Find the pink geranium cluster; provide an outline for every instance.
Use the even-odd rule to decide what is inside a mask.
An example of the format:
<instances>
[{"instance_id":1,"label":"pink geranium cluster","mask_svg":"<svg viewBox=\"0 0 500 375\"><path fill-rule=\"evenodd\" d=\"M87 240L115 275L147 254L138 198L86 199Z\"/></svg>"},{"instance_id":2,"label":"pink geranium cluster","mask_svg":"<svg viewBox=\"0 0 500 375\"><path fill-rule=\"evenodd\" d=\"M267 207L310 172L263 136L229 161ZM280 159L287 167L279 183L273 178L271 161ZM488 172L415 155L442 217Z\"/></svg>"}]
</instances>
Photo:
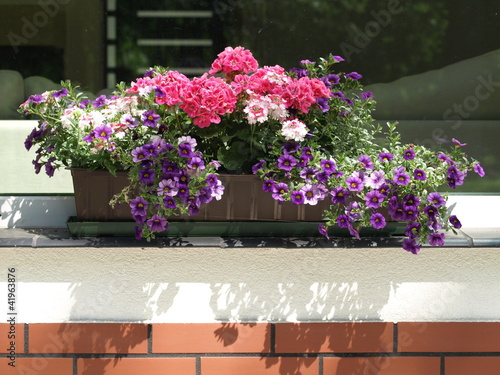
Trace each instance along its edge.
<instances>
[{"instance_id":1,"label":"pink geranium cluster","mask_svg":"<svg viewBox=\"0 0 500 375\"><path fill-rule=\"evenodd\" d=\"M247 74L256 71L258 67L258 63L250 51L245 49L242 47L237 47L233 49L232 47L226 47L224 51L218 54L218 58L213 62L209 73L213 75L219 72L222 72L226 74Z\"/></svg>"}]
</instances>

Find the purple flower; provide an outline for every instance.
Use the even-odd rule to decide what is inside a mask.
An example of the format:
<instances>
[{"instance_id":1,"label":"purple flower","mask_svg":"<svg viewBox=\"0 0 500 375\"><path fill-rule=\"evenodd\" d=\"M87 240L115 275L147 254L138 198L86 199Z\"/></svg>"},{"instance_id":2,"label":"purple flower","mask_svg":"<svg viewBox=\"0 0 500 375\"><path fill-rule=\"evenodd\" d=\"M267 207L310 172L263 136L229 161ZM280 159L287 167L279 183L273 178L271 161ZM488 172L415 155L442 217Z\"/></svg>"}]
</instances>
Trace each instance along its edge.
<instances>
[{"instance_id":1,"label":"purple flower","mask_svg":"<svg viewBox=\"0 0 500 375\"><path fill-rule=\"evenodd\" d=\"M333 59L337 62L341 62L346 60L340 56L333 56Z\"/></svg>"},{"instance_id":2,"label":"purple flower","mask_svg":"<svg viewBox=\"0 0 500 375\"><path fill-rule=\"evenodd\" d=\"M109 139L110 136L113 132L112 128L110 126L106 125L102 125L97 127L93 131L96 138L107 139Z\"/></svg>"},{"instance_id":3,"label":"purple flower","mask_svg":"<svg viewBox=\"0 0 500 375\"><path fill-rule=\"evenodd\" d=\"M403 198L404 205L409 206L418 206L420 203L420 199L416 196L410 193Z\"/></svg>"},{"instance_id":4,"label":"purple flower","mask_svg":"<svg viewBox=\"0 0 500 375\"><path fill-rule=\"evenodd\" d=\"M325 76L320 78L320 80L324 83L327 88L330 88L340 82L340 77L336 74L329 74Z\"/></svg>"},{"instance_id":5,"label":"purple flower","mask_svg":"<svg viewBox=\"0 0 500 375\"><path fill-rule=\"evenodd\" d=\"M255 174L258 172L256 171L263 169L263 168L265 161L266 160L260 160L260 161L252 166L252 173Z\"/></svg>"},{"instance_id":6,"label":"purple flower","mask_svg":"<svg viewBox=\"0 0 500 375\"><path fill-rule=\"evenodd\" d=\"M332 92L332 97L344 99L342 98L345 98L345 96L343 92L339 91L334 91L336 92Z\"/></svg>"},{"instance_id":7,"label":"purple flower","mask_svg":"<svg viewBox=\"0 0 500 375\"><path fill-rule=\"evenodd\" d=\"M412 221L417 220L418 216L418 208L415 206L413 206L403 205L404 216L404 220L407 221Z\"/></svg>"},{"instance_id":8,"label":"purple flower","mask_svg":"<svg viewBox=\"0 0 500 375\"><path fill-rule=\"evenodd\" d=\"M292 203L297 205L304 204L305 199L304 195L302 191L293 191L291 194L291 201Z\"/></svg>"},{"instance_id":9,"label":"purple flower","mask_svg":"<svg viewBox=\"0 0 500 375\"><path fill-rule=\"evenodd\" d=\"M289 155L281 155L278 159L278 167L283 170L288 171L292 170L295 165L297 164L296 160L293 156Z\"/></svg>"},{"instance_id":10,"label":"purple flower","mask_svg":"<svg viewBox=\"0 0 500 375\"><path fill-rule=\"evenodd\" d=\"M129 205L130 205L132 215L137 216L146 216L146 211L149 205L149 203L143 198L139 196L132 200Z\"/></svg>"},{"instance_id":11,"label":"purple flower","mask_svg":"<svg viewBox=\"0 0 500 375\"><path fill-rule=\"evenodd\" d=\"M410 178L407 174L399 172L401 173L395 173L394 179L395 183L399 185L408 185L409 181L410 183Z\"/></svg>"},{"instance_id":12,"label":"purple flower","mask_svg":"<svg viewBox=\"0 0 500 375\"><path fill-rule=\"evenodd\" d=\"M343 101L349 105L351 106L355 104L354 103L351 99L346 97L347 98L343 98Z\"/></svg>"},{"instance_id":13,"label":"purple flower","mask_svg":"<svg viewBox=\"0 0 500 375\"><path fill-rule=\"evenodd\" d=\"M303 60L302 60L299 62L303 65L313 65L316 63L306 59Z\"/></svg>"},{"instance_id":14,"label":"purple flower","mask_svg":"<svg viewBox=\"0 0 500 375\"><path fill-rule=\"evenodd\" d=\"M59 98L64 97L68 95L68 90L66 88L62 88L62 89L53 93L52 96L59 99Z\"/></svg>"},{"instance_id":15,"label":"purple flower","mask_svg":"<svg viewBox=\"0 0 500 375\"><path fill-rule=\"evenodd\" d=\"M42 95L38 94L37 94L29 97L28 100L30 103L39 104L42 102L45 102L46 100Z\"/></svg>"},{"instance_id":16,"label":"purple flower","mask_svg":"<svg viewBox=\"0 0 500 375\"><path fill-rule=\"evenodd\" d=\"M322 112L326 112L329 111L330 108L329 103L329 99L327 98L318 98L316 101L317 105L318 105Z\"/></svg>"},{"instance_id":17,"label":"purple flower","mask_svg":"<svg viewBox=\"0 0 500 375\"><path fill-rule=\"evenodd\" d=\"M341 228L343 228L348 227L349 223L349 219L347 215L339 215L337 218L337 225Z\"/></svg>"},{"instance_id":18,"label":"purple flower","mask_svg":"<svg viewBox=\"0 0 500 375\"><path fill-rule=\"evenodd\" d=\"M446 200L443 198L441 194L437 192L432 192L434 193L430 193L427 198L427 201L437 208L438 207L440 207L446 204Z\"/></svg>"},{"instance_id":19,"label":"purple flower","mask_svg":"<svg viewBox=\"0 0 500 375\"><path fill-rule=\"evenodd\" d=\"M299 174L300 177L307 181L309 181L317 175L315 174L319 171L315 168L309 167L305 167L307 168L302 169Z\"/></svg>"},{"instance_id":20,"label":"purple flower","mask_svg":"<svg viewBox=\"0 0 500 375\"><path fill-rule=\"evenodd\" d=\"M385 180L385 175L384 171L380 170L381 171L373 171L370 175L366 180L366 185L374 189L378 189L384 184Z\"/></svg>"},{"instance_id":21,"label":"purple flower","mask_svg":"<svg viewBox=\"0 0 500 375\"><path fill-rule=\"evenodd\" d=\"M157 190L157 194L160 196L164 195L167 196L175 196L177 193L178 189L177 185L174 181L170 179L166 180L165 179L160 182L158 187Z\"/></svg>"},{"instance_id":22,"label":"purple flower","mask_svg":"<svg viewBox=\"0 0 500 375\"><path fill-rule=\"evenodd\" d=\"M190 195L190 191L188 186L186 185L179 185L178 190L177 197L182 198L186 198Z\"/></svg>"},{"instance_id":23,"label":"purple flower","mask_svg":"<svg viewBox=\"0 0 500 375\"><path fill-rule=\"evenodd\" d=\"M214 174L209 174L208 176L207 174L206 180L207 184L211 187L217 186L219 181L218 176Z\"/></svg>"},{"instance_id":24,"label":"purple flower","mask_svg":"<svg viewBox=\"0 0 500 375\"><path fill-rule=\"evenodd\" d=\"M413 254L417 254L420 250L420 248L417 244L415 240L412 238L406 238L405 240L404 238L402 245L403 249Z\"/></svg>"},{"instance_id":25,"label":"purple flower","mask_svg":"<svg viewBox=\"0 0 500 375\"><path fill-rule=\"evenodd\" d=\"M92 102L93 105L96 109L100 107L105 105L106 103L106 97L105 95L101 95Z\"/></svg>"},{"instance_id":26,"label":"purple flower","mask_svg":"<svg viewBox=\"0 0 500 375\"><path fill-rule=\"evenodd\" d=\"M147 183L151 183L154 181L155 173L153 169L148 168L146 169L141 169L139 172L139 177L138 175L139 181Z\"/></svg>"},{"instance_id":27,"label":"purple flower","mask_svg":"<svg viewBox=\"0 0 500 375\"><path fill-rule=\"evenodd\" d=\"M369 170L374 169L373 163L368 155L361 155L358 159L358 160L365 169Z\"/></svg>"},{"instance_id":28,"label":"purple flower","mask_svg":"<svg viewBox=\"0 0 500 375\"><path fill-rule=\"evenodd\" d=\"M178 147L178 152L179 156L188 158L192 158L195 154L193 153L191 145L188 143L180 143Z\"/></svg>"},{"instance_id":29,"label":"purple flower","mask_svg":"<svg viewBox=\"0 0 500 375\"><path fill-rule=\"evenodd\" d=\"M346 182L350 191L361 191L363 188L363 181L358 177L354 177L354 176L346 179Z\"/></svg>"},{"instance_id":30,"label":"purple flower","mask_svg":"<svg viewBox=\"0 0 500 375\"><path fill-rule=\"evenodd\" d=\"M442 162L446 162L448 164L453 164L453 163L452 159L443 153L439 153L438 156L438 160L440 160Z\"/></svg>"},{"instance_id":31,"label":"purple flower","mask_svg":"<svg viewBox=\"0 0 500 375\"><path fill-rule=\"evenodd\" d=\"M160 117L154 110L145 111L142 115L143 124L146 126L155 128L160 119Z\"/></svg>"},{"instance_id":32,"label":"purple flower","mask_svg":"<svg viewBox=\"0 0 500 375\"><path fill-rule=\"evenodd\" d=\"M361 99L365 100L374 98L373 93L371 92L362 92L361 95Z\"/></svg>"},{"instance_id":33,"label":"purple flower","mask_svg":"<svg viewBox=\"0 0 500 375\"><path fill-rule=\"evenodd\" d=\"M166 230L168 226L167 224L167 220L164 218L157 215L153 215L152 218L147 221L147 224L151 231L156 232L154 231L159 232Z\"/></svg>"},{"instance_id":34,"label":"purple flower","mask_svg":"<svg viewBox=\"0 0 500 375\"><path fill-rule=\"evenodd\" d=\"M165 206L165 208L170 209L175 209L177 206L174 198L169 196L165 196L163 200L163 202Z\"/></svg>"},{"instance_id":35,"label":"purple flower","mask_svg":"<svg viewBox=\"0 0 500 375\"><path fill-rule=\"evenodd\" d=\"M283 145L283 150L285 154L289 154L294 153L299 150L300 145L299 143L289 141L291 142L285 142Z\"/></svg>"},{"instance_id":36,"label":"purple flower","mask_svg":"<svg viewBox=\"0 0 500 375\"><path fill-rule=\"evenodd\" d=\"M460 221L459 220L456 215L452 215L451 217L450 215L449 221L453 226L454 228L458 229L462 227L462 225Z\"/></svg>"},{"instance_id":37,"label":"purple flower","mask_svg":"<svg viewBox=\"0 0 500 375\"><path fill-rule=\"evenodd\" d=\"M304 197L304 203L311 205L316 205L321 195L317 185L313 185L307 184L301 188L301 192L303 193Z\"/></svg>"},{"instance_id":38,"label":"purple flower","mask_svg":"<svg viewBox=\"0 0 500 375\"><path fill-rule=\"evenodd\" d=\"M183 171L184 172L180 172L178 175L174 176L174 180L176 180L177 181L179 185L183 185L183 186L188 184L190 180L190 176L186 173Z\"/></svg>"},{"instance_id":39,"label":"purple flower","mask_svg":"<svg viewBox=\"0 0 500 375\"><path fill-rule=\"evenodd\" d=\"M405 235L410 238L417 238L421 228L421 224L417 222L411 222L409 223L408 223L405 229Z\"/></svg>"},{"instance_id":40,"label":"purple flower","mask_svg":"<svg viewBox=\"0 0 500 375\"><path fill-rule=\"evenodd\" d=\"M384 196L377 190L371 190L365 195L366 205L366 206L371 208L375 208L375 209L380 207L381 203L384 199Z\"/></svg>"},{"instance_id":41,"label":"purple flower","mask_svg":"<svg viewBox=\"0 0 500 375\"><path fill-rule=\"evenodd\" d=\"M428 237L429 243L432 246L442 246L444 245L444 241L445 235L444 233L430 233Z\"/></svg>"},{"instance_id":42,"label":"purple flower","mask_svg":"<svg viewBox=\"0 0 500 375\"><path fill-rule=\"evenodd\" d=\"M149 159L149 155L145 149L143 149L145 148L141 146L136 148L131 152L131 154L133 157L133 162L138 163Z\"/></svg>"},{"instance_id":43,"label":"purple flower","mask_svg":"<svg viewBox=\"0 0 500 375\"><path fill-rule=\"evenodd\" d=\"M467 143L462 143L457 140L458 139L452 138L452 142L456 144L456 147L462 147L467 145Z\"/></svg>"},{"instance_id":44,"label":"purple flower","mask_svg":"<svg viewBox=\"0 0 500 375\"><path fill-rule=\"evenodd\" d=\"M415 153L413 149L406 149L403 154L403 158L406 160L413 160L415 157Z\"/></svg>"},{"instance_id":45,"label":"purple flower","mask_svg":"<svg viewBox=\"0 0 500 375\"><path fill-rule=\"evenodd\" d=\"M319 223L318 229L319 233L324 236L328 239L330 239L329 236L327 226L326 228L325 224L321 223L320 225Z\"/></svg>"},{"instance_id":46,"label":"purple flower","mask_svg":"<svg viewBox=\"0 0 500 375\"><path fill-rule=\"evenodd\" d=\"M302 156L307 159L310 160L312 160L314 158L312 154L312 149L309 147L306 147L302 148Z\"/></svg>"},{"instance_id":47,"label":"purple flower","mask_svg":"<svg viewBox=\"0 0 500 375\"><path fill-rule=\"evenodd\" d=\"M272 192L274 188L275 184L275 181L271 179L265 180L262 186L262 190L266 192Z\"/></svg>"},{"instance_id":48,"label":"purple flower","mask_svg":"<svg viewBox=\"0 0 500 375\"><path fill-rule=\"evenodd\" d=\"M120 123L125 125L129 128L132 129L136 128L139 124L139 121L130 114L123 114L120 119Z\"/></svg>"},{"instance_id":49,"label":"purple flower","mask_svg":"<svg viewBox=\"0 0 500 375\"><path fill-rule=\"evenodd\" d=\"M346 74L346 78L354 80L358 80L362 78L362 75L356 72L353 72Z\"/></svg>"},{"instance_id":50,"label":"purple flower","mask_svg":"<svg viewBox=\"0 0 500 375\"><path fill-rule=\"evenodd\" d=\"M385 227L386 225L386 221L383 215L379 213L373 213L370 218L370 222L373 228L376 229L380 229Z\"/></svg>"},{"instance_id":51,"label":"purple flower","mask_svg":"<svg viewBox=\"0 0 500 375\"><path fill-rule=\"evenodd\" d=\"M297 78L307 77L309 75L309 71L307 69L295 68L291 68L290 71L292 73L294 73Z\"/></svg>"},{"instance_id":52,"label":"purple flower","mask_svg":"<svg viewBox=\"0 0 500 375\"><path fill-rule=\"evenodd\" d=\"M190 168L196 170L200 169L201 170L205 169L204 161L199 157L197 156L195 156L189 161L188 166Z\"/></svg>"},{"instance_id":53,"label":"purple flower","mask_svg":"<svg viewBox=\"0 0 500 375\"><path fill-rule=\"evenodd\" d=\"M379 192L385 197L387 197L389 194L389 189L390 189L389 185L384 183L378 189Z\"/></svg>"},{"instance_id":54,"label":"purple flower","mask_svg":"<svg viewBox=\"0 0 500 375\"><path fill-rule=\"evenodd\" d=\"M331 201L334 203L346 205L346 200L349 196L349 191L344 188L339 186L332 189L330 193L332 197L331 196Z\"/></svg>"},{"instance_id":55,"label":"purple flower","mask_svg":"<svg viewBox=\"0 0 500 375\"><path fill-rule=\"evenodd\" d=\"M482 167L479 163L475 163L473 167L474 171L481 177L484 177L485 175L484 169Z\"/></svg>"},{"instance_id":56,"label":"purple flower","mask_svg":"<svg viewBox=\"0 0 500 375\"><path fill-rule=\"evenodd\" d=\"M435 217L438 213L438 211L436 207L431 205L430 206L426 206L424 209L424 213L429 217L431 218L435 218Z\"/></svg>"},{"instance_id":57,"label":"purple flower","mask_svg":"<svg viewBox=\"0 0 500 375\"><path fill-rule=\"evenodd\" d=\"M199 190L199 199L200 203L208 203L213 200L212 193L212 188L209 186L205 186Z\"/></svg>"},{"instance_id":58,"label":"purple flower","mask_svg":"<svg viewBox=\"0 0 500 375\"><path fill-rule=\"evenodd\" d=\"M320 161L320 165L323 171L329 174L336 172L336 166L335 162L331 160L324 159Z\"/></svg>"},{"instance_id":59,"label":"purple flower","mask_svg":"<svg viewBox=\"0 0 500 375\"><path fill-rule=\"evenodd\" d=\"M349 231L350 235L351 235L360 240L361 238L358 231L350 224L349 222L347 227Z\"/></svg>"},{"instance_id":60,"label":"purple flower","mask_svg":"<svg viewBox=\"0 0 500 375\"><path fill-rule=\"evenodd\" d=\"M415 180L419 180L423 181L427 179L425 171L421 169L415 169L414 172L414 178Z\"/></svg>"},{"instance_id":61,"label":"purple flower","mask_svg":"<svg viewBox=\"0 0 500 375\"><path fill-rule=\"evenodd\" d=\"M143 237L143 231L141 227L137 226L133 229L135 229L135 239L137 240L141 240Z\"/></svg>"},{"instance_id":62,"label":"purple flower","mask_svg":"<svg viewBox=\"0 0 500 375\"><path fill-rule=\"evenodd\" d=\"M379 154L379 160L382 162L388 162L392 161L393 157L394 157L393 154L386 152L384 152Z\"/></svg>"},{"instance_id":63,"label":"purple flower","mask_svg":"<svg viewBox=\"0 0 500 375\"><path fill-rule=\"evenodd\" d=\"M164 160L162 163L162 172L168 176L166 177L171 177L176 176L178 175L180 171L178 165L175 163L167 161L169 160Z\"/></svg>"},{"instance_id":64,"label":"purple flower","mask_svg":"<svg viewBox=\"0 0 500 375\"><path fill-rule=\"evenodd\" d=\"M276 183L278 184L274 184L272 192L272 197L276 200L280 201L284 201L286 199L283 197L289 190L289 188L287 184L283 183Z\"/></svg>"}]
</instances>

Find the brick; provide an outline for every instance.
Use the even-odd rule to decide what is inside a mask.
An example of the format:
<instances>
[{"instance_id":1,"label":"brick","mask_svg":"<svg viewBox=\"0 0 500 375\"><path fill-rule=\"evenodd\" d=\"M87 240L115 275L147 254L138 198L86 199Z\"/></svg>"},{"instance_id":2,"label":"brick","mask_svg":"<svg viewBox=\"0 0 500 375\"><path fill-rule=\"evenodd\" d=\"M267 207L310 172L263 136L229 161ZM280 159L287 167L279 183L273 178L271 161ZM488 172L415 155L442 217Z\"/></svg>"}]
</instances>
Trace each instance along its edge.
<instances>
[{"instance_id":1,"label":"brick","mask_svg":"<svg viewBox=\"0 0 500 375\"><path fill-rule=\"evenodd\" d=\"M13 338L9 338L9 335L12 335L11 327L10 324L4 323L0 323L0 353L4 354L9 352L8 348L9 349L11 345L11 341L14 341L15 345L15 351L18 355L24 353L24 324L15 324L14 329L16 330L12 333L16 336Z\"/></svg>"},{"instance_id":2,"label":"brick","mask_svg":"<svg viewBox=\"0 0 500 375\"><path fill-rule=\"evenodd\" d=\"M270 358L248 357L201 357L201 374L206 375L278 375L289 374L312 375L318 375L319 371L319 362L318 358L291 357L274 357Z\"/></svg>"},{"instance_id":3,"label":"brick","mask_svg":"<svg viewBox=\"0 0 500 375\"><path fill-rule=\"evenodd\" d=\"M98 358L94 359L78 359L77 363L78 375L89 375L93 374L106 375L162 375L166 374L185 375L196 375L196 362L195 358L120 358L116 359L112 358Z\"/></svg>"},{"instance_id":4,"label":"brick","mask_svg":"<svg viewBox=\"0 0 500 375\"><path fill-rule=\"evenodd\" d=\"M37 357L35 358L16 358L15 367L13 367L8 365L9 360L5 358L0 358L0 367L2 375L57 375L73 375L73 360L68 358L51 358Z\"/></svg>"},{"instance_id":5,"label":"brick","mask_svg":"<svg viewBox=\"0 0 500 375\"><path fill-rule=\"evenodd\" d=\"M152 333L152 349L153 353L270 353L270 325L265 323L253 323L249 324L241 323L206 323L184 324L153 324Z\"/></svg>"},{"instance_id":6,"label":"brick","mask_svg":"<svg viewBox=\"0 0 500 375\"><path fill-rule=\"evenodd\" d=\"M46 323L41 324L29 324L29 353L112 353L124 354L128 353L141 354L147 353L147 338L148 332L146 324L99 323L66 323L62 324Z\"/></svg>"},{"instance_id":7,"label":"brick","mask_svg":"<svg viewBox=\"0 0 500 375\"><path fill-rule=\"evenodd\" d=\"M348 358L324 358L323 363L323 375L351 375L355 374L372 375L440 375L440 358L434 357L379 357L361 358L352 357Z\"/></svg>"},{"instance_id":8,"label":"brick","mask_svg":"<svg viewBox=\"0 0 500 375\"><path fill-rule=\"evenodd\" d=\"M355 352L366 353L393 352L393 323L373 323L284 323L276 324L276 353L350 353Z\"/></svg>"},{"instance_id":9,"label":"brick","mask_svg":"<svg viewBox=\"0 0 500 375\"><path fill-rule=\"evenodd\" d=\"M431 323L398 323L398 350L402 352L500 352L500 323L490 322L444 322L442 323L435 322Z\"/></svg>"},{"instance_id":10,"label":"brick","mask_svg":"<svg viewBox=\"0 0 500 375\"><path fill-rule=\"evenodd\" d=\"M447 357L445 360L445 375L469 375L473 374L488 375L498 375L500 367L500 357Z\"/></svg>"}]
</instances>

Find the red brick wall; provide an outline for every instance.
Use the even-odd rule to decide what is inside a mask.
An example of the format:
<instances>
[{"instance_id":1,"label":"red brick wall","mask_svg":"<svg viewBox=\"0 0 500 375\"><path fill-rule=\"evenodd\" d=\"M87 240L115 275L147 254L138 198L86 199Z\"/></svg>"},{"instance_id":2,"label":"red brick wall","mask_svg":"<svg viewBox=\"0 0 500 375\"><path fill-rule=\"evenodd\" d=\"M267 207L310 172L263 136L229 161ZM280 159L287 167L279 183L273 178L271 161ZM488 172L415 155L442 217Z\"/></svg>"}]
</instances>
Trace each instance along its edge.
<instances>
[{"instance_id":1,"label":"red brick wall","mask_svg":"<svg viewBox=\"0 0 500 375\"><path fill-rule=\"evenodd\" d=\"M170 324L86 323L44 324L18 324L13 327L4 323L0 324L0 374L57 375L147 375L151 374L196 375L434 375L500 375L500 323L491 322L409 323L347 323L254 323ZM9 332L16 337L9 340Z\"/></svg>"}]
</instances>

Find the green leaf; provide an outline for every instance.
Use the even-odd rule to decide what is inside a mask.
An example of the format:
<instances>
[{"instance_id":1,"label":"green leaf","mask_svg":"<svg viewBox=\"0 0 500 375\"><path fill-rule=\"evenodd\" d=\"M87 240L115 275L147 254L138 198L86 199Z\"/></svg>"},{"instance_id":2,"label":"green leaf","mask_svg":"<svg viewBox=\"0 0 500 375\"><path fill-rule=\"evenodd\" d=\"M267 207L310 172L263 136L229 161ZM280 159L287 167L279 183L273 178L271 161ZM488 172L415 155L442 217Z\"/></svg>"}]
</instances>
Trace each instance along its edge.
<instances>
[{"instance_id":1,"label":"green leaf","mask_svg":"<svg viewBox=\"0 0 500 375\"><path fill-rule=\"evenodd\" d=\"M247 144L243 142L234 142L229 149L220 148L217 155L218 159L227 170L233 171L237 170L247 161L250 150Z\"/></svg>"}]
</instances>

